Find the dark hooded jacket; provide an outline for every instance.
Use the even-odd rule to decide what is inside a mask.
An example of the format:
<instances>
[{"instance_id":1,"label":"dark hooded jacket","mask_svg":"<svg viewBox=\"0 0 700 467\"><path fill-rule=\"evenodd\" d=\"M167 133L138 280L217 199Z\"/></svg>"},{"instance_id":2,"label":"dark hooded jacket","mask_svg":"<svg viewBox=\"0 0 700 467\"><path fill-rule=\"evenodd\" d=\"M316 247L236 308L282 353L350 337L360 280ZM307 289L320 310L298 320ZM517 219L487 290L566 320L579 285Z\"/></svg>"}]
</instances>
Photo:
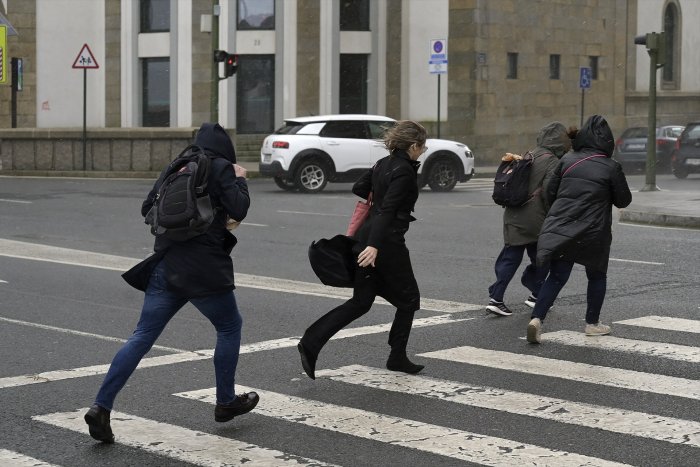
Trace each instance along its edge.
<instances>
[{"instance_id":1,"label":"dark hooded jacket","mask_svg":"<svg viewBox=\"0 0 700 467\"><path fill-rule=\"evenodd\" d=\"M622 209L630 204L632 196L620 164L611 158L614 147L613 135L605 119L597 114L588 119L573 141L573 151L563 156L556 168L552 179L545 188L546 201L552 204L544 222L538 242L537 261L540 266L553 260L573 261L599 271L607 271L612 234L612 205Z\"/></svg>"},{"instance_id":2,"label":"dark hooded jacket","mask_svg":"<svg viewBox=\"0 0 700 467\"><path fill-rule=\"evenodd\" d=\"M162 236L156 237L154 249L157 255L164 255L168 285L174 292L186 298L200 297L225 292L235 288L233 266L230 254L237 241L235 236L226 229L227 216L240 222L246 217L250 202L246 178L236 177L232 164L236 162L235 150L232 141L224 129L218 123L204 123L196 134L194 144L202 147L211 159L208 189L216 214L212 224L206 233L184 242L174 242ZM142 206L142 216L146 215L162 182L162 174L148 195Z\"/></svg>"},{"instance_id":3,"label":"dark hooded jacket","mask_svg":"<svg viewBox=\"0 0 700 467\"><path fill-rule=\"evenodd\" d=\"M534 159L529 179L528 193L532 196L523 206L505 208L503 218L504 244L509 245L524 245L536 242L538 237L549 206L545 202L543 194L543 185L552 175L559 160L571 147L571 142L565 126L558 122L552 122L542 128L537 138L537 147L531 151Z\"/></svg>"}]
</instances>

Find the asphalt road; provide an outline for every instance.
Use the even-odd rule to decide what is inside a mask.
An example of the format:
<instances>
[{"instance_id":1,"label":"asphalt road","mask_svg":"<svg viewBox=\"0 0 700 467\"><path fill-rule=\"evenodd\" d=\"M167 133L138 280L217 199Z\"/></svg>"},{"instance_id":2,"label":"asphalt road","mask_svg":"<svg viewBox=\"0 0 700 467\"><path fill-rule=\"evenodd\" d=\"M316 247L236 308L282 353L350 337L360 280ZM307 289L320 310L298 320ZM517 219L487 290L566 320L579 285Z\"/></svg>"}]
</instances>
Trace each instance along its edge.
<instances>
[{"instance_id":1,"label":"asphalt road","mask_svg":"<svg viewBox=\"0 0 700 467\"><path fill-rule=\"evenodd\" d=\"M309 267L306 253L310 241L343 232L356 199L346 184L331 185L319 196L282 192L268 179L251 180L252 207L249 216L236 232L239 242L233 253L238 285L236 296L244 318L243 344L236 384L259 390L262 399L256 411L226 424L214 423L210 400L215 380L210 355L216 337L208 322L189 305L175 317L116 401L113 423L117 444L104 446L91 440L80 417L92 402L111 358L136 325L143 296L121 280L120 273L150 252L153 240L138 211L152 180L0 178L0 465L122 466L237 465L446 465L697 465L700 443L700 271L698 231L616 224L602 320L614 327L611 337L583 338L586 285L584 270L577 266L545 324L544 344L532 347L523 340L530 310L522 303L528 294L515 278L505 297L515 314L501 319L483 312L495 258L502 246L501 209L490 201L490 180L473 180L446 194L422 190L407 241L424 302L408 347L413 359L427 366L417 378L382 371L388 351L386 326L394 316L391 306L379 304L321 352L316 382L303 375L295 345L307 325L339 303L345 290L322 288ZM660 175L657 183L665 188L700 189L700 182ZM629 177L634 189L644 185L643 175Z\"/></svg>"}]
</instances>

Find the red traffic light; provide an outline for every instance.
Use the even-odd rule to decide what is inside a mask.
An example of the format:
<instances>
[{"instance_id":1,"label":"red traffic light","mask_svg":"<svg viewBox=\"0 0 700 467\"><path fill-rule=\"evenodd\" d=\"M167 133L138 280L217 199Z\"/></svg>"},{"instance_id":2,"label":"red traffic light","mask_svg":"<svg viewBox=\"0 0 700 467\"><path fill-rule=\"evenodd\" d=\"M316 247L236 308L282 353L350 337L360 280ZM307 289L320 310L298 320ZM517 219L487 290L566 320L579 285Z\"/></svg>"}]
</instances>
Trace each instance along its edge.
<instances>
[{"instance_id":1,"label":"red traffic light","mask_svg":"<svg viewBox=\"0 0 700 467\"><path fill-rule=\"evenodd\" d=\"M238 66L238 55L234 54L226 54L226 57L224 61L224 76L229 77L235 74L237 70Z\"/></svg>"}]
</instances>

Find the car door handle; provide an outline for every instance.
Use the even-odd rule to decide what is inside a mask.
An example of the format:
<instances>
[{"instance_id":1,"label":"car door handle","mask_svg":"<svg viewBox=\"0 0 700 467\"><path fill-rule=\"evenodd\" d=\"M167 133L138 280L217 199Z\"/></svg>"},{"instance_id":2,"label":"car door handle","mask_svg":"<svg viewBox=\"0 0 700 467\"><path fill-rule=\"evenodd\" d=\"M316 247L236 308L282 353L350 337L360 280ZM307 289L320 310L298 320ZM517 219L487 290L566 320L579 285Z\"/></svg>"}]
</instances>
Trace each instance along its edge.
<instances>
[{"instance_id":1,"label":"car door handle","mask_svg":"<svg viewBox=\"0 0 700 467\"><path fill-rule=\"evenodd\" d=\"M341 144L335 141L328 141L327 143L328 145L332 145L335 146Z\"/></svg>"}]
</instances>

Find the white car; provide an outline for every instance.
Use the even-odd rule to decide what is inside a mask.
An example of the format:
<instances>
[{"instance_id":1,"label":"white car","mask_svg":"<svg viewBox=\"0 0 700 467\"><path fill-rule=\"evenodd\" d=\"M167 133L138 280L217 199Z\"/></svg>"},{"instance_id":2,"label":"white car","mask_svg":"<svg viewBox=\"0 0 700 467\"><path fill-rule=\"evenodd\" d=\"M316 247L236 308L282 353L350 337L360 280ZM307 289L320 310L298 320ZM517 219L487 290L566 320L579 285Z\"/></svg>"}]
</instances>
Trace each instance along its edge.
<instances>
[{"instance_id":1,"label":"white car","mask_svg":"<svg viewBox=\"0 0 700 467\"><path fill-rule=\"evenodd\" d=\"M343 114L285 119L285 124L273 134L266 137L262 144L259 171L262 176L273 177L278 187L289 191L297 189L307 193L317 193L323 190L328 182L354 182L380 159L389 154L381 139L385 129L395 124L396 120L384 116ZM474 174L474 157L468 146L458 142L439 139L427 139L427 150L419 159L422 163L419 169L419 186L429 185L433 191L451 191L458 182L468 181Z\"/></svg>"}]
</instances>

